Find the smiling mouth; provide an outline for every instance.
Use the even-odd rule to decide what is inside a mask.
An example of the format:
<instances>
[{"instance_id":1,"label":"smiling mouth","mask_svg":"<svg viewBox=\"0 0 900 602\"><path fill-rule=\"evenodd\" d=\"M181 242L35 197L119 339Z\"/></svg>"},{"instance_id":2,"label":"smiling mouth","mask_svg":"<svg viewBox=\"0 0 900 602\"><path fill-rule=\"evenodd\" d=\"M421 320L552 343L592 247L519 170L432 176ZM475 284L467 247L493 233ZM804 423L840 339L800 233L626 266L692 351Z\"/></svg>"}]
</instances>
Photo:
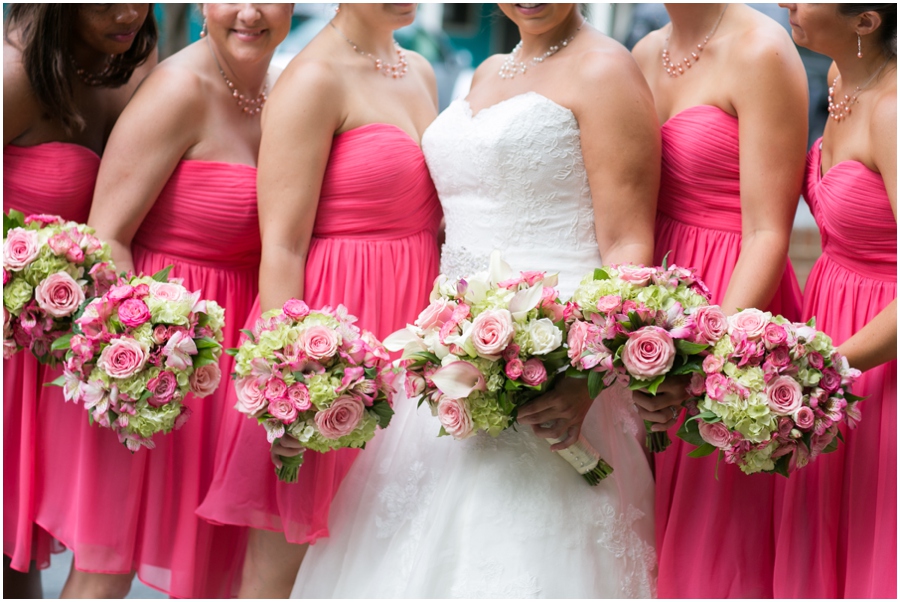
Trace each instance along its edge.
<instances>
[{"instance_id":1,"label":"smiling mouth","mask_svg":"<svg viewBox=\"0 0 900 602\"><path fill-rule=\"evenodd\" d=\"M530 9L542 6L543 3L518 3L515 5L521 8Z\"/></svg>"}]
</instances>

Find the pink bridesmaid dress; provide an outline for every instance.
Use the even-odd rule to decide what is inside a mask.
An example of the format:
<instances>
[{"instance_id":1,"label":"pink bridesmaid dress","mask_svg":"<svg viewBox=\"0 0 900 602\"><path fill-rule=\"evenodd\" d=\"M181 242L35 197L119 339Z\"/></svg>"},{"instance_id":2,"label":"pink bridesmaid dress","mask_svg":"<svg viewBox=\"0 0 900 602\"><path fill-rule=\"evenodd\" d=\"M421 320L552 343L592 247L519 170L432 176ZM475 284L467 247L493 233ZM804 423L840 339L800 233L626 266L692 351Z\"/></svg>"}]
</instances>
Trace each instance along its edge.
<instances>
[{"instance_id":1,"label":"pink bridesmaid dress","mask_svg":"<svg viewBox=\"0 0 900 602\"><path fill-rule=\"evenodd\" d=\"M862 418L855 429L841 428L846 442L779 484L774 594L778 597L824 598L897 598L897 362L893 361L864 372L851 392L867 398L858 405ZM842 161L822 176L820 141L809 153L804 195L821 230L823 253L812 270L806 288L802 319L816 318L816 325L841 345L896 298L897 254L897 227L882 177L857 161Z\"/></svg>"},{"instance_id":2,"label":"pink bridesmaid dress","mask_svg":"<svg viewBox=\"0 0 900 602\"><path fill-rule=\"evenodd\" d=\"M658 594L660 598L750 598L771 597L774 556L773 527L774 490L776 475L744 475L737 466L717 463L715 455L697 459L686 456L694 448L676 436L677 426L668 431L673 444L663 453L655 454L657 552L659 556ZM738 119L715 106L699 105L675 114L662 127L662 167L655 240L655 261L659 264L668 252L668 263L695 268L712 293L712 303L722 303L741 250L741 211ZM789 261L773 299L766 310L793 319L799 319L801 294Z\"/></svg>"},{"instance_id":3,"label":"pink bridesmaid dress","mask_svg":"<svg viewBox=\"0 0 900 602\"><path fill-rule=\"evenodd\" d=\"M40 365L28 351L21 351L12 358L3 362L3 553L10 558L12 569L27 572L31 561L36 561L39 568L48 568L54 542L47 532L34 524L35 500L35 453L38 431L46 427L38 421L37 409L43 383L55 378L62 372ZM51 142L30 147L5 146L3 156L3 211L15 209L26 214L57 214L67 220L87 222L100 160L97 154L85 147L70 143Z\"/></svg>"},{"instance_id":4,"label":"pink bridesmaid dress","mask_svg":"<svg viewBox=\"0 0 900 602\"><path fill-rule=\"evenodd\" d=\"M381 339L415 319L426 303L439 267L437 233L442 211L420 148L404 131L393 125L376 123L360 127L335 136L325 173L305 273L305 301L313 308L343 304L358 318L357 324ZM214 522L282 532L290 543L307 543L328 535L328 514L332 498L360 450L339 450L324 454L307 452L296 484L278 482L263 428L236 411L229 409L214 482L198 514ZM226 406L232 408L237 400L230 386ZM257 303L246 327L250 329L260 311Z\"/></svg>"},{"instance_id":5,"label":"pink bridesmaid dress","mask_svg":"<svg viewBox=\"0 0 900 602\"><path fill-rule=\"evenodd\" d=\"M44 465L57 469L41 481L37 522L74 551L76 569L92 572L125 573L135 570L142 582L177 598L217 598L234 596L244 552L245 532L239 528L210 525L194 515L212 480L214 460L223 416L230 411L223 400L232 367L231 357L223 354L220 365L224 380L213 396L186 399L192 414L182 429L153 438L157 448L130 453L112 431L89 425L87 414L80 406L63 401L59 388L45 393L41 411L67 411L70 415L62 430L48 429L40 441ZM179 163L133 239L132 248L135 270L150 275L172 264L171 277L181 278L187 290L200 290L203 298L215 300L225 309L224 347L237 346L240 329L256 295L260 249L256 194L256 169L246 165L184 159Z\"/></svg>"}]
</instances>

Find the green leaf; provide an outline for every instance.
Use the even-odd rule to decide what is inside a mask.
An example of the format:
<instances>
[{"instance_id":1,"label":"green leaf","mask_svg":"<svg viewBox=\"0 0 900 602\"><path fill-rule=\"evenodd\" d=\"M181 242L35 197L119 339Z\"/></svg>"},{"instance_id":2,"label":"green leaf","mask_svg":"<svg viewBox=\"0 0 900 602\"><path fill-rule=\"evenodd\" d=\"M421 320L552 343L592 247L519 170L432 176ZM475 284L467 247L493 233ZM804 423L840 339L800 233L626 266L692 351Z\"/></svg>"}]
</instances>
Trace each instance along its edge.
<instances>
[{"instance_id":1,"label":"green leaf","mask_svg":"<svg viewBox=\"0 0 900 602\"><path fill-rule=\"evenodd\" d=\"M651 381L637 379L632 377L629 386L629 390L644 390L651 395L655 395L658 388L664 381L666 375L659 375Z\"/></svg>"},{"instance_id":2,"label":"green leaf","mask_svg":"<svg viewBox=\"0 0 900 602\"><path fill-rule=\"evenodd\" d=\"M508 415L512 413L516 408L516 404L511 400L511 395L504 391L498 395L498 404L500 408L503 413Z\"/></svg>"},{"instance_id":3,"label":"green leaf","mask_svg":"<svg viewBox=\"0 0 900 602\"><path fill-rule=\"evenodd\" d=\"M254 336L252 331L248 329L241 329L240 332L244 334L248 339L251 343L256 343L256 340Z\"/></svg>"},{"instance_id":4,"label":"green leaf","mask_svg":"<svg viewBox=\"0 0 900 602\"><path fill-rule=\"evenodd\" d=\"M394 414L394 411L388 403L384 401L374 402L371 409L378 417L378 426L383 429L388 427Z\"/></svg>"},{"instance_id":5,"label":"green leaf","mask_svg":"<svg viewBox=\"0 0 900 602\"><path fill-rule=\"evenodd\" d=\"M217 360L214 356L211 349L201 349L193 358L193 362L192 362L194 369L196 369L206 365L217 363Z\"/></svg>"},{"instance_id":6,"label":"green leaf","mask_svg":"<svg viewBox=\"0 0 900 602\"><path fill-rule=\"evenodd\" d=\"M593 280L609 280L610 276L604 268L595 268L593 275Z\"/></svg>"},{"instance_id":7,"label":"green leaf","mask_svg":"<svg viewBox=\"0 0 900 602\"><path fill-rule=\"evenodd\" d=\"M587 382L589 395L594 400L604 388L602 377L600 373L592 370L588 373Z\"/></svg>"},{"instance_id":8,"label":"green leaf","mask_svg":"<svg viewBox=\"0 0 900 602\"><path fill-rule=\"evenodd\" d=\"M571 366L566 369L565 374L566 377L582 379L589 377L589 372L580 370L572 366Z\"/></svg>"},{"instance_id":9,"label":"green leaf","mask_svg":"<svg viewBox=\"0 0 900 602\"><path fill-rule=\"evenodd\" d=\"M683 423L675 435L688 443L699 447L706 443L699 434L699 426L696 420L689 420L683 421Z\"/></svg>"},{"instance_id":10,"label":"green leaf","mask_svg":"<svg viewBox=\"0 0 900 602\"><path fill-rule=\"evenodd\" d=\"M670 248L670 250L666 252L662 261L661 267L663 271L669 270L668 269L668 264L667 262L669 254L673 252L672 251Z\"/></svg>"},{"instance_id":11,"label":"green leaf","mask_svg":"<svg viewBox=\"0 0 900 602\"><path fill-rule=\"evenodd\" d=\"M24 214L18 210L11 209L9 212L4 214L3 227L3 235L6 239L9 230L18 227L24 227Z\"/></svg>"},{"instance_id":12,"label":"green leaf","mask_svg":"<svg viewBox=\"0 0 900 602\"><path fill-rule=\"evenodd\" d=\"M418 351L410 354L410 359L414 358L428 362L431 362L440 366L442 361L434 354L430 352L426 351Z\"/></svg>"},{"instance_id":13,"label":"green leaf","mask_svg":"<svg viewBox=\"0 0 900 602\"><path fill-rule=\"evenodd\" d=\"M228 355L234 357L238 355L240 349L236 348L227 348L223 351Z\"/></svg>"},{"instance_id":14,"label":"green leaf","mask_svg":"<svg viewBox=\"0 0 900 602\"><path fill-rule=\"evenodd\" d=\"M696 373L703 373L702 363L698 359L694 359L670 370L669 374L675 376Z\"/></svg>"},{"instance_id":15,"label":"green leaf","mask_svg":"<svg viewBox=\"0 0 900 602\"><path fill-rule=\"evenodd\" d=\"M441 427L438 436L439 437L445 436L449 436L449 434L442 425Z\"/></svg>"},{"instance_id":16,"label":"green leaf","mask_svg":"<svg viewBox=\"0 0 900 602\"><path fill-rule=\"evenodd\" d=\"M793 452L780 457L775 461L774 472L781 475L785 477L789 477L789 473L790 459L793 453Z\"/></svg>"},{"instance_id":17,"label":"green leaf","mask_svg":"<svg viewBox=\"0 0 900 602\"><path fill-rule=\"evenodd\" d=\"M51 351L65 351L69 350L70 346L70 341L73 335L71 332L60 337L53 341L51 345Z\"/></svg>"},{"instance_id":18,"label":"green leaf","mask_svg":"<svg viewBox=\"0 0 900 602\"><path fill-rule=\"evenodd\" d=\"M707 344L694 343L683 339L675 339L675 346L678 351L686 355L695 355L709 347Z\"/></svg>"},{"instance_id":19,"label":"green leaf","mask_svg":"<svg viewBox=\"0 0 900 602\"><path fill-rule=\"evenodd\" d=\"M158 282L167 282L169 274L173 266L169 265L156 273L152 277L152 279Z\"/></svg>"},{"instance_id":20,"label":"green leaf","mask_svg":"<svg viewBox=\"0 0 900 602\"><path fill-rule=\"evenodd\" d=\"M858 396L849 393L845 393L844 398L848 404L856 403L867 399L867 397Z\"/></svg>"},{"instance_id":21,"label":"green leaf","mask_svg":"<svg viewBox=\"0 0 900 602\"><path fill-rule=\"evenodd\" d=\"M44 386L54 386L63 387L65 383L65 375L61 375L52 381L44 383L43 387Z\"/></svg>"},{"instance_id":22,"label":"green leaf","mask_svg":"<svg viewBox=\"0 0 900 602\"><path fill-rule=\"evenodd\" d=\"M195 340L195 344L198 350L207 349L215 349L221 347L221 346L216 340L209 337L203 337Z\"/></svg>"},{"instance_id":23,"label":"green leaf","mask_svg":"<svg viewBox=\"0 0 900 602\"><path fill-rule=\"evenodd\" d=\"M694 458L704 457L710 455L718 449L710 443L704 442L701 446L687 454L688 456Z\"/></svg>"},{"instance_id":24,"label":"green leaf","mask_svg":"<svg viewBox=\"0 0 900 602\"><path fill-rule=\"evenodd\" d=\"M837 432L836 438L838 439L842 442L844 442L844 439L841 431L839 429Z\"/></svg>"},{"instance_id":25,"label":"green leaf","mask_svg":"<svg viewBox=\"0 0 900 602\"><path fill-rule=\"evenodd\" d=\"M806 322L806 325L814 328L816 324L816 318L817 317L813 316Z\"/></svg>"},{"instance_id":26,"label":"green leaf","mask_svg":"<svg viewBox=\"0 0 900 602\"><path fill-rule=\"evenodd\" d=\"M153 394L154 393L150 390L148 389L143 391L138 401L144 401L150 398Z\"/></svg>"}]
</instances>

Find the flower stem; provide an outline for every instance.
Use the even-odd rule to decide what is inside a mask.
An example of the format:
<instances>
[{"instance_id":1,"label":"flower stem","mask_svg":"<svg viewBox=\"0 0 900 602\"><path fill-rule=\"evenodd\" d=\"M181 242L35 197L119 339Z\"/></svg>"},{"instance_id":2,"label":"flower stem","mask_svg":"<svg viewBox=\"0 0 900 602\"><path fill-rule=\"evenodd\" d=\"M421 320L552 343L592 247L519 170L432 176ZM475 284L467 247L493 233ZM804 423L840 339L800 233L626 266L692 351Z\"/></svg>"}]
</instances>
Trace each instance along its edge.
<instances>
[{"instance_id":1,"label":"flower stem","mask_svg":"<svg viewBox=\"0 0 900 602\"><path fill-rule=\"evenodd\" d=\"M599 454L583 436L579 435L578 440L570 447L556 452L576 469L591 486L595 486L611 474L613 469ZM562 439L546 439L551 443L557 443Z\"/></svg>"},{"instance_id":2,"label":"flower stem","mask_svg":"<svg viewBox=\"0 0 900 602\"><path fill-rule=\"evenodd\" d=\"M647 434L646 439L646 447L653 453L659 453L665 450L671 443L671 441L666 431L655 432L650 430L653 424L645 420L645 426Z\"/></svg>"},{"instance_id":3,"label":"flower stem","mask_svg":"<svg viewBox=\"0 0 900 602\"><path fill-rule=\"evenodd\" d=\"M299 469L303 462L303 453L292 457L278 456L282 463L282 468L274 468L278 477L282 482L291 483L297 482L298 478Z\"/></svg>"}]
</instances>

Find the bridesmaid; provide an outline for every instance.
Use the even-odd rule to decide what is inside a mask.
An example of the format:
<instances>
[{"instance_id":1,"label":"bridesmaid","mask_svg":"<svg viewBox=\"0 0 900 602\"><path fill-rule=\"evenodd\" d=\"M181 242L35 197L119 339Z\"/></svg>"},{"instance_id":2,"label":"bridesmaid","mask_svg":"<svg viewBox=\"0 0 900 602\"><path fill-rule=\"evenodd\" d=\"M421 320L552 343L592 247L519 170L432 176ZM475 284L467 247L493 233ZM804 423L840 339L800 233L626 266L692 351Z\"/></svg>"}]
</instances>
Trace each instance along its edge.
<instances>
[{"instance_id":1,"label":"bridesmaid","mask_svg":"<svg viewBox=\"0 0 900 602\"><path fill-rule=\"evenodd\" d=\"M801 186L807 130L805 73L796 49L782 28L771 19L741 4L666 4L671 24L645 37L633 51L652 90L662 128L662 167L655 240L655 263L660 263L668 252L668 262L696 268L727 315L748 307L760 307L796 320L800 314L800 292L787 256L791 227ZM686 457L691 447L676 437L675 427L667 431L673 442L667 451L655 455L657 548L659 555L659 597L771 597L774 550L772 530L775 476L761 475L747 478L735 465L717 464L715 457L696 459ZM685 553L685 542L691 542L691 553ZM644 405L659 402L645 397Z\"/></svg>"},{"instance_id":2,"label":"bridesmaid","mask_svg":"<svg viewBox=\"0 0 900 602\"><path fill-rule=\"evenodd\" d=\"M3 209L60 215L67 220L86 222L99 164L109 132L139 82L156 62L156 26L148 4L12 4L8 9L4 26L3 113ZM48 567L52 539L42 528L34 526L34 475L37 402L42 383L57 376L38 364L28 352L21 352L3 363L3 475L3 518L4 594L8 597L42 597L38 569Z\"/></svg>"},{"instance_id":3,"label":"bridesmaid","mask_svg":"<svg viewBox=\"0 0 900 602\"><path fill-rule=\"evenodd\" d=\"M259 302L246 326L251 327L261 309L280 307L289 297L302 298L312 307L343 303L359 320L357 324L382 338L413 320L426 302L438 269L437 233L441 210L420 147L421 134L436 116L436 82L429 64L417 54L403 50L393 41L393 31L414 21L415 5L375 4L341 4L333 21L290 63L273 93L264 118L259 177L262 254ZM328 513L332 498L359 450L340 450L326 454L306 453L298 484L279 483L272 466L269 447L261 427L235 411L229 411L214 483L198 513L212 521L251 527L240 596L258 598L287 597L308 544L328 535ZM298 442L285 438L273 451L273 456L298 454ZM236 402L230 387L228 408Z\"/></svg>"},{"instance_id":4,"label":"bridesmaid","mask_svg":"<svg viewBox=\"0 0 900 602\"><path fill-rule=\"evenodd\" d=\"M866 398L859 406L862 419L854 430L841 429L846 442L779 484L774 594L778 597L829 598L897 598L897 309L896 305L897 231L896 4L781 4L789 10L793 37L796 43L835 60L828 77L834 100L823 138L814 144L808 156L804 193L821 231L823 252L809 276L803 308L803 320L816 316L817 326L830 335L850 364L864 372L851 391Z\"/></svg>"},{"instance_id":5,"label":"bridesmaid","mask_svg":"<svg viewBox=\"0 0 900 602\"><path fill-rule=\"evenodd\" d=\"M89 222L110 244L118 269L152 274L168 265L188 289L218 302L226 311L225 347L237 345L240 327L255 297L260 248L256 206L256 164L261 133L260 112L275 78L268 73L270 58L290 29L291 4L214 4L202 5L205 37L161 63L148 77L123 114L110 139L108 153L102 162ZM220 363L224 386L209 398L187 400L193 414L181 430L155 438L156 449L130 453L110 431L89 426L82 408L54 399L47 402L72 413L66 431L46 429L40 442L48 468L57 467L54 479L45 479L37 521L74 551L74 564L62 595L81 597L122 597L128 592L134 570L146 584L179 598L230 597L233 593L232 576L240 571L245 534L239 529L212 526L194 515L210 484L221 418L227 409L222 400L231 368L227 354Z\"/></svg>"}]
</instances>

